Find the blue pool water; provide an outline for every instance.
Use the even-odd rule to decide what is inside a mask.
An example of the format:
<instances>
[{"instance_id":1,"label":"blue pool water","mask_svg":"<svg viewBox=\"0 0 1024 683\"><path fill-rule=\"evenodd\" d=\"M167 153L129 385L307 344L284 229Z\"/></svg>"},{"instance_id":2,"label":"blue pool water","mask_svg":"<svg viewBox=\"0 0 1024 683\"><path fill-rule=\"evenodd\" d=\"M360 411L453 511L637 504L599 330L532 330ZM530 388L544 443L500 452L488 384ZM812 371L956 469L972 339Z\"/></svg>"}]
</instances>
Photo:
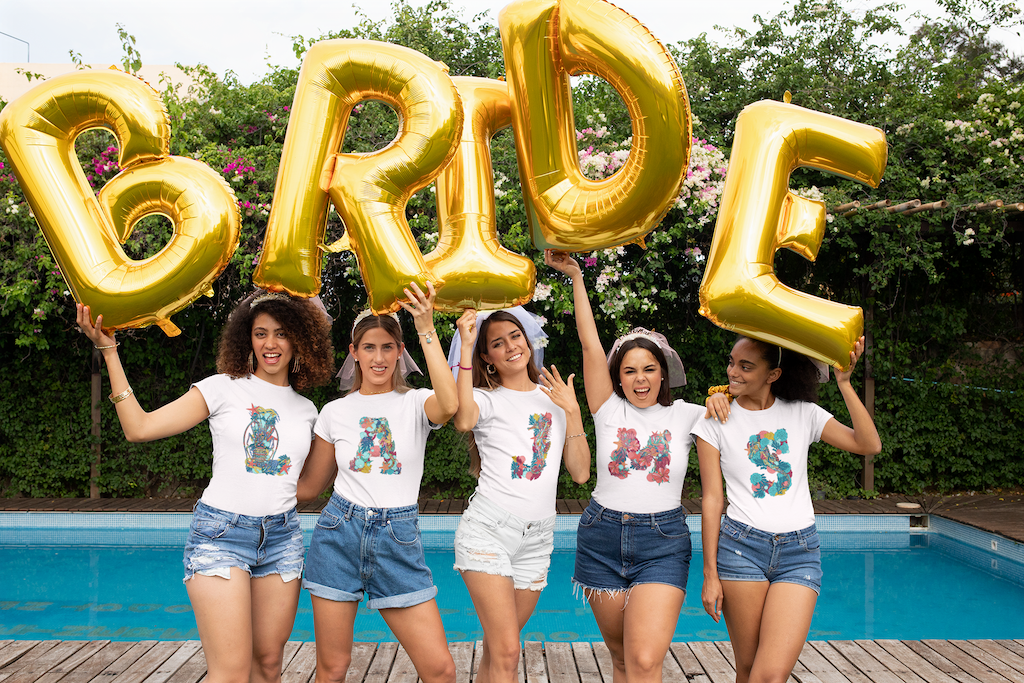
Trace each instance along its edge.
<instances>
[{"instance_id":1,"label":"blue pool water","mask_svg":"<svg viewBox=\"0 0 1024 683\"><path fill-rule=\"evenodd\" d=\"M1000 639L1024 636L1024 546L932 516L930 530L910 529L908 518L854 518L820 517L825 579L811 628L811 639ZM0 590L0 638L53 639L175 640L199 637L181 578L181 550L186 532L187 516L169 516L178 528L105 528L101 515L66 515L41 521L39 515L0 513L0 555L6 575ZM574 596L569 580L574 562L574 517L560 517L550 582L523 633L524 640L569 641L602 639L588 605ZM465 586L452 567L451 539L457 518L422 518L427 558L439 590L438 602L449 641L480 639L481 631ZM685 604L676 627L675 640L723 640L728 638L724 625L713 622L700 605L702 555L695 551ZM357 642L393 639L378 613L362 607L355 626ZM308 595L303 591L292 639L313 639L312 614ZM308 538L315 517L303 519ZM699 518L691 518L689 527L699 529ZM694 535L694 548L700 548L700 535Z\"/></svg>"}]
</instances>

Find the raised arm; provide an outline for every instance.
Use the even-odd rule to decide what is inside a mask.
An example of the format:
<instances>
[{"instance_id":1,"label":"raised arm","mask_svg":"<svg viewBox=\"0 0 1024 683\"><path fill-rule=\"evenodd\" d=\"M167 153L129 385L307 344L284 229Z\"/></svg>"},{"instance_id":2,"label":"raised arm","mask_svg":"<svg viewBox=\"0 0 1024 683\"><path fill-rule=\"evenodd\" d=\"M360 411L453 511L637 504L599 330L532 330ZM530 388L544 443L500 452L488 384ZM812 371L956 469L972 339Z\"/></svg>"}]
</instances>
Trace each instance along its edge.
<instances>
[{"instance_id":1,"label":"raised arm","mask_svg":"<svg viewBox=\"0 0 1024 683\"><path fill-rule=\"evenodd\" d=\"M478 331L476 320L477 312L473 309L466 309L457 321L457 327L461 343L459 363L459 371L457 379L458 407L455 417L454 424L457 430L463 432L471 431L476 425L479 418L479 407L476 402L473 393L473 353Z\"/></svg>"},{"instance_id":2,"label":"raised arm","mask_svg":"<svg viewBox=\"0 0 1024 683\"><path fill-rule=\"evenodd\" d=\"M310 452L304 463L297 485L297 500L302 502L316 499L334 479L337 473L337 465L335 457L335 445L316 435L313 441Z\"/></svg>"},{"instance_id":3,"label":"raised arm","mask_svg":"<svg viewBox=\"0 0 1024 683\"><path fill-rule=\"evenodd\" d=\"M563 453L563 461L574 482L582 484L589 480L590 474L591 455L579 405L573 386L574 374L570 374L565 382L553 364L549 372L546 368L541 371L541 390L551 398L553 402L564 410L566 415L566 435Z\"/></svg>"},{"instance_id":4,"label":"raised arm","mask_svg":"<svg viewBox=\"0 0 1024 683\"><path fill-rule=\"evenodd\" d=\"M875 455L881 451L882 444L873 420L851 384L850 380L857 361L864 351L864 338L860 337L850 355L850 365L847 372L836 371L836 381L851 416L853 427L847 427L834 418L827 422L822 432L821 440L828 444L856 454L865 455Z\"/></svg>"},{"instance_id":5,"label":"raised arm","mask_svg":"<svg viewBox=\"0 0 1024 683\"><path fill-rule=\"evenodd\" d=\"M130 442L147 442L181 433L197 425L209 416L209 409L199 389L192 387L188 392L177 399L151 412L143 410L130 386L116 349L117 343L113 335L102 330L102 314L97 317L94 325L89 308L77 303L76 320L80 329L101 352L108 369L111 385L111 400L117 399L115 407L125 437Z\"/></svg>"},{"instance_id":6,"label":"raised arm","mask_svg":"<svg viewBox=\"0 0 1024 683\"><path fill-rule=\"evenodd\" d=\"M720 455L719 451L699 437L695 437L699 461L702 492L702 513L701 517L703 561L703 573L702 602L707 613L718 623L721 617L724 595L717 569L717 560L718 544L724 501Z\"/></svg>"},{"instance_id":7,"label":"raised arm","mask_svg":"<svg viewBox=\"0 0 1024 683\"><path fill-rule=\"evenodd\" d=\"M545 263L555 269L571 278L573 285L573 296L577 330L582 348L585 390L590 411L594 414L607 401L614 391L613 383L609 373L605 351L602 346L581 269L576 261L566 252L545 250Z\"/></svg>"},{"instance_id":8,"label":"raised arm","mask_svg":"<svg viewBox=\"0 0 1024 683\"><path fill-rule=\"evenodd\" d=\"M416 284L412 283L404 291L410 300L409 304L399 302L402 307L412 315L421 347L424 353L433 393L424 404L424 410L429 421L436 425L444 424L456 414L459 403L455 380L448 365L446 356L435 330L433 320L433 307L436 296L432 283L427 281L428 292L424 294Z\"/></svg>"}]
</instances>

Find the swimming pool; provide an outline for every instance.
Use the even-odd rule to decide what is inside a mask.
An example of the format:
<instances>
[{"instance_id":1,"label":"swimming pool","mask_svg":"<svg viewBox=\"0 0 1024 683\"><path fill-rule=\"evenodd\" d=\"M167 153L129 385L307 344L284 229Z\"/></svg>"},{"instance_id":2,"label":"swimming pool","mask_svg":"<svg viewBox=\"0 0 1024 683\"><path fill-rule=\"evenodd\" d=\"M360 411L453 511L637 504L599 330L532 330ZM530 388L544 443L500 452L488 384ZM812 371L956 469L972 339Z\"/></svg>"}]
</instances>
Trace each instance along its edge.
<instances>
[{"instance_id":1,"label":"swimming pool","mask_svg":"<svg viewBox=\"0 0 1024 683\"><path fill-rule=\"evenodd\" d=\"M999 639L1024 637L1024 545L936 517L843 515L817 517L822 540L825 580L811 628L811 639ZM199 638L181 578L181 555L189 514L0 513L0 552L6 576L0 591L0 638L43 639L181 640ZM550 582L523 634L524 640L561 641L597 641L601 638L588 605L573 595L570 582L577 516L559 516ZM421 527L429 564L439 589L438 602L449 641L480 639L479 625L461 577L453 570L452 539L458 516L421 516ZM728 639L726 629L705 614L700 604L701 553L694 552L687 597L673 639L680 641ZM391 634L377 612L360 607L355 636L358 641L391 640ZM313 639L310 599L303 591L292 639ZM317 516L302 515L308 541ZM700 516L688 517L689 528L700 530ZM911 527L911 520L928 520L927 528ZM700 531L693 536L694 549L700 549Z\"/></svg>"}]
</instances>

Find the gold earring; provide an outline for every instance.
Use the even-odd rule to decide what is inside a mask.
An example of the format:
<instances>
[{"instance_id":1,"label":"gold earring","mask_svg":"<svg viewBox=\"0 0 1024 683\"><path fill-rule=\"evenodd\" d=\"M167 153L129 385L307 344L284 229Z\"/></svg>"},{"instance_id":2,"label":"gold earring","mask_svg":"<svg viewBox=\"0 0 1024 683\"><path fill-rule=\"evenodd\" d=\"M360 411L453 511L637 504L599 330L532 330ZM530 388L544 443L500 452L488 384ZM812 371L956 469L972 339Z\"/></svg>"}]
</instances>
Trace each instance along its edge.
<instances>
[{"instance_id":1,"label":"gold earring","mask_svg":"<svg viewBox=\"0 0 1024 683\"><path fill-rule=\"evenodd\" d=\"M488 374L493 375L496 373L496 369L494 365L492 364L487 364L486 369Z\"/></svg>"},{"instance_id":2,"label":"gold earring","mask_svg":"<svg viewBox=\"0 0 1024 683\"><path fill-rule=\"evenodd\" d=\"M300 360L298 356L295 356L293 360L293 365L292 372L294 373L298 373L300 368Z\"/></svg>"},{"instance_id":3,"label":"gold earring","mask_svg":"<svg viewBox=\"0 0 1024 683\"><path fill-rule=\"evenodd\" d=\"M255 359L254 352L250 351L248 358L248 366L249 374L255 374Z\"/></svg>"}]
</instances>

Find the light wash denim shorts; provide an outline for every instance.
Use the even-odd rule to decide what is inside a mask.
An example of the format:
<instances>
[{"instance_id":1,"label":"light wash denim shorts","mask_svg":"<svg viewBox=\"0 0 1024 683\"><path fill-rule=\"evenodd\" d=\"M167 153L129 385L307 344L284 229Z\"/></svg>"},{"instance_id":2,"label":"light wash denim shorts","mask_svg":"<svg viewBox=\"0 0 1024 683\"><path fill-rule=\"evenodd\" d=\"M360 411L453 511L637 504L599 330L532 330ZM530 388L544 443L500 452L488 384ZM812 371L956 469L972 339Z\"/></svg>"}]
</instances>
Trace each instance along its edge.
<instances>
[{"instance_id":1,"label":"light wash denim shorts","mask_svg":"<svg viewBox=\"0 0 1024 683\"><path fill-rule=\"evenodd\" d=\"M368 597L367 606L371 609L404 608L427 602L435 597L437 590L432 581L432 575L426 564L418 524L417 505L388 508L367 508L356 505L334 493L319 518L313 533L302 586L315 596L337 602L361 602L364 592Z\"/></svg>"},{"instance_id":2,"label":"light wash denim shorts","mask_svg":"<svg viewBox=\"0 0 1024 683\"><path fill-rule=\"evenodd\" d=\"M547 576L553 549L555 515L541 520L525 520L512 514L480 495L474 494L461 519L455 535L455 569L459 571L472 571L513 578L514 589L541 591L547 584Z\"/></svg>"},{"instance_id":3,"label":"light wash denim shorts","mask_svg":"<svg viewBox=\"0 0 1024 683\"><path fill-rule=\"evenodd\" d=\"M606 508L592 500L580 517L577 535L577 545L573 583L581 587L588 596L592 592L614 592L627 591L635 585L653 583L667 584L685 591L691 557L691 542L684 511L681 507L672 510L649 514L626 513Z\"/></svg>"},{"instance_id":4,"label":"light wash denim shorts","mask_svg":"<svg viewBox=\"0 0 1024 683\"><path fill-rule=\"evenodd\" d=\"M820 594L822 576L820 546L820 541L815 524L798 531L774 534L735 521L726 516L723 520L719 540L717 567L721 581L760 581L793 583L806 586Z\"/></svg>"},{"instance_id":5,"label":"light wash denim shorts","mask_svg":"<svg viewBox=\"0 0 1024 683\"><path fill-rule=\"evenodd\" d=\"M299 516L294 508L281 514L262 517L237 514L207 505L200 500L196 503L184 552L184 581L188 581L196 574L230 579L230 567L238 567L246 571L253 579L279 573L284 583L298 578L302 575L304 546Z\"/></svg>"}]
</instances>

